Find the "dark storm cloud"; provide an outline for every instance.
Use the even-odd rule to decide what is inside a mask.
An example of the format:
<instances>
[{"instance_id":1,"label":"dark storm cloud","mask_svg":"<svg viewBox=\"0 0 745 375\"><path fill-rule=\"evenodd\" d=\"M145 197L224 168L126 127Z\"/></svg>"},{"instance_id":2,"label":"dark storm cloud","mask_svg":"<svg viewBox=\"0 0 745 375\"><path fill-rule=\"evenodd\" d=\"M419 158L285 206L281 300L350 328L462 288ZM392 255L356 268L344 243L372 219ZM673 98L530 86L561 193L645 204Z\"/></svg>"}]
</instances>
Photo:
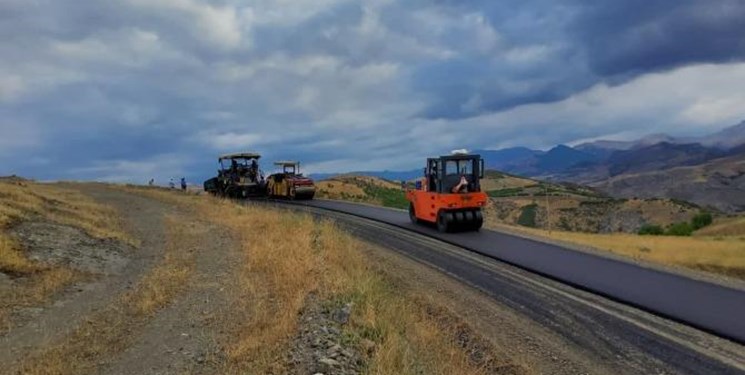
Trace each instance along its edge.
<instances>
[{"instance_id":1,"label":"dark storm cloud","mask_svg":"<svg viewBox=\"0 0 745 375\"><path fill-rule=\"evenodd\" d=\"M599 82L616 84L650 72L665 70L697 63L719 63L745 60L745 2L738 0L690 0L678 1L658 0L603 1L581 1L557 2L535 1L513 2L488 2L480 4L454 2L449 5L461 9L487 9L486 16L502 35L506 49L488 56L468 55L457 61L446 61L418 72L423 77L433 70L442 81L425 81L422 89L437 93L434 97L435 102L421 114L427 118L460 118L502 110L525 104L560 100ZM542 56L540 61L510 62L508 53L530 45L544 46L552 51ZM478 110L468 109L467 103L476 95L482 98ZM467 60L465 69L461 60Z\"/></svg>"},{"instance_id":2,"label":"dark storm cloud","mask_svg":"<svg viewBox=\"0 0 745 375\"><path fill-rule=\"evenodd\" d=\"M670 123L674 117L691 124L709 124L737 117L739 92L730 87L741 73L737 64L704 69L717 83L699 82L698 71L672 71L692 64L742 61L745 12L741 1L485 1L407 1L295 0L290 2L221 0L215 1L182 0L42 1L10 0L0 2L0 174L16 172L40 178L98 178L140 181L166 174L185 175L193 181L212 173L217 153L246 149L262 150L267 159L294 158L319 171L373 168L409 168L417 157L455 148L512 145L543 146L607 134L615 127L635 121ZM690 85L684 102L674 102L667 93L671 82ZM669 72L682 81L646 80L648 72ZM649 102L663 103L660 109L643 110ZM629 131L646 131L649 126L637 126Z\"/></svg>"},{"instance_id":3,"label":"dark storm cloud","mask_svg":"<svg viewBox=\"0 0 745 375\"><path fill-rule=\"evenodd\" d=\"M572 28L573 34L585 49L589 63L595 72L603 76L634 74L667 69L694 63L714 63L745 60L745 2L738 0L713 0L709 1L693 0L674 1L660 0L641 0L621 1L605 0L589 2L581 12Z\"/></svg>"}]
</instances>

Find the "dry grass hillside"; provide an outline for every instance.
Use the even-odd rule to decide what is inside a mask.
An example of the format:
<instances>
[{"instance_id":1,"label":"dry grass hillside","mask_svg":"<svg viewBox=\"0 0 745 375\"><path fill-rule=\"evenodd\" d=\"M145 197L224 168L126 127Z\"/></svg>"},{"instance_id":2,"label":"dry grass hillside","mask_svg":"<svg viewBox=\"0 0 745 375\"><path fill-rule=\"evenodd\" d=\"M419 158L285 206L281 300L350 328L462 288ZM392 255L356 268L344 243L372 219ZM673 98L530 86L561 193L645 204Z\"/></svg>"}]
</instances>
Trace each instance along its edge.
<instances>
[{"instance_id":1,"label":"dry grass hillside","mask_svg":"<svg viewBox=\"0 0 745 375\"><path fill-rule=\"evenodd\" d=\"M550 231L491 223L486 225L494 229L520 233L552 242L557 241L589 248L599 251L609 251L618 255L668 266L680 267L696 271L703 271L745 280L745 219L726 220L720 224L716 222L711 226L695 232L693 236L655 236L619 233L605 234L596 234L556 230Z\"/></svg>"},{"instance_id":2,"label":"dry grass hillside","mask_svg":"<svg viewBox=\"0 0 745 375\"><path fill-rule=\"evenodd\" d=\"M399 208L407 208L408 204L400 184L398 183L374 177L350 175L343 175L329 179L316 182L318 198L342 200L379 205L388 207Z\"/></svg>"},{"instance_id":3,"label":"dry grass hillside","mask_svg":"<svg viewBox=\"0 0 745 375\"><path fill-rule=\"evenodd\" d=\"M733 217L726 217L717 219L712 225L703 228L695 233L695 236L721 237L728 236L741 236L745 237L745 216L737 216Z\"/></svg>"},{"instance_id":4,"label":"dry grass hillside","mask_svg":"<svg viewBox=\"0 0 745 375\"><path fill-rule=\"evenodd\" d=\"M593 184L598 188L615 196L632 198L661 197L669 197L682 199L729 213L745 212L745 154L742 153L736 156L712 160L701 165L680 167L640 173L627 173Z\"/></svg>"},{"instance_id":5,"label":"dry grass hillside","mask_svg":"<svg viewBox=\"0 0 745 375\"><path fill-rule=\"evenodd\" d=\"M93 238L126 242L133 245L137 242L122 230L116 214L112 209L99 204L78 192L57 185L41 184L18 178L1 178L0 183L0 331L8 325L9 314L15 309L35 306L43 303L48 297L76 281L88 276L83 272L62 265L50 264L32 259L13 233L14 229L24 222L40 222L80 229Z\"/></svg>"},{"instance_id":6,"label":"dry grass hillside","mask_svg":"<svg viewBox=\"0 0 745 375\"><path fill-rule=\"evenodd\" d=\"M676 223L687 222L700 212L700 208L682 202L663 199L634 199L584 198L550 193L548 197L543 194L531 196L492 198L486 211L487 219L496 223L545 229L552 228L566 231L592 233L612 233L617 232L636 233L646 225L655 225L664 228Z\"/></svg>"},{"instance_id":7,"label":"dry grass hillside","mask_svg":"<svg viewBox=\"0 0 745 375\"><path fill-rule=\"evenodd\" d=\"M481 184L490 197L490 202L487 212L488 220L497 224L518 225L536 228L552 228L575 232L602 233L611 233L615 232L636 233L645 225L657 225L663 227L676 223L688 221L702 210L696 206L685 202L666 199L612 199L590 188L575 184L551 183L514 176L498 172L489 171ZM550 216L546 214L548 210L552 211Z\"/></svg>"}]
</instances>

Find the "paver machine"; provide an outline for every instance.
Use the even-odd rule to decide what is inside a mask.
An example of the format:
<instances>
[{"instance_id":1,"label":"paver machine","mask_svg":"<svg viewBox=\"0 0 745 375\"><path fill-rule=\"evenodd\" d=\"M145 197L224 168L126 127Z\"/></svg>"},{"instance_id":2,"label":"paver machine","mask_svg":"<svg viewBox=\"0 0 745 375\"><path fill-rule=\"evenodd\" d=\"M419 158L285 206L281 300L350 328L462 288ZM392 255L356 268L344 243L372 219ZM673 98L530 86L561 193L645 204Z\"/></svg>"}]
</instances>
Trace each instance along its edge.
<instances>
[{"instance_id":1,"label":"paver machine","mask_svg":"<svg viewBox=\"0 0 745 375\"><path fill-rule=\"evenodd\" d=\"M283 198L297 200L313 198L316 190L313 180L300 174L300 163L295 161L279 161L274 163L278 167L282 168L282 171L271 175L267 178L267 192L270 197L277 198Z\"/></svg>"},{"instance_id":2,"label":"paver machine","mask_svg":"<svg viewBox=\"0 0 745 375\"><path fill-rule=\"evenodd\" d=\"M204 182L204 190L212 194L217 195L234 198L246 198L251 197L264 196L266 191L265 183L263 174L259 167L258 162L261 156L258 153L248 152L228 154L219 156L218 161L220 166L217 177L214 177Z\"/></svg>"},{"instance_id":3,"label":"paver machine","mask_svg":"<svg viewBox=\"0 0 745 375\"><path fill-rule=\"evenodd\" d=\"M414 189L407 189L406 197L409 202L409 215L412 222L417 223L426 222L436 224L438 230L442 232L465 231L476 231L480 229L483 223L482 209L488 201L488 196L481 190L480 181L484 174L484 162L480 155L461 152L454 152L453 154L434 158L428 158L423 178L417 181Z\"/></svg>"}]
</instances>

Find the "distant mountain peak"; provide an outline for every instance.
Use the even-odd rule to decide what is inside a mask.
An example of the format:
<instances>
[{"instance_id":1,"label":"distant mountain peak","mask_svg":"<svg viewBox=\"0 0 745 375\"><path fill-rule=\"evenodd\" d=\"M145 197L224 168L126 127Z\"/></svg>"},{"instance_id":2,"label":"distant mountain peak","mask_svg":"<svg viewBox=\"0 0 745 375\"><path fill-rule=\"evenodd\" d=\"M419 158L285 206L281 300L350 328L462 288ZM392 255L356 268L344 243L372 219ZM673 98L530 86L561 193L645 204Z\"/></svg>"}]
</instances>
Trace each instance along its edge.
<instances>
[{"instance_id":1,"label":"distant mountain peak","mask_svg":"<svg viewBox=\"0 0 745 375\"><path fill-rule=\"evenodd\" d=\"M743 121L738 124L724 129L716 133L699 139L699 143L711 147L716 147L726 149L734 148L741 145L745 145L745 121Z\"/></svg>"},{"instance_id":2,"label":"distant mountain peak","mask_svg":"<svg viewBox=\"0 0 745 375\"><path fill-rule=\"evenodd\" d=\"M563 144L560 144L553 147L553 148L549 150L549 152L553 151L572 150L577 151L573 148Z\"/></svg>"}]
</instances>

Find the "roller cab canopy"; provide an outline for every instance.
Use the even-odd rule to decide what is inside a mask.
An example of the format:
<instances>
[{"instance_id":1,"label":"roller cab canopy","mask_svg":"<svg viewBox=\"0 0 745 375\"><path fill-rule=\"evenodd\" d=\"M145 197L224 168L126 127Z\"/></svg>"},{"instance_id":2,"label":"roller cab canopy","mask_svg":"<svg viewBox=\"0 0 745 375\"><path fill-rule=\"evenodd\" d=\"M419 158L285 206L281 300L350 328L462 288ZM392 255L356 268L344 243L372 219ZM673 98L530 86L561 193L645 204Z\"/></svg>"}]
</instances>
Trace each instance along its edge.
<instances>
[{"instance_id":1,"label":"roller cab canopy","mask_svg":"<svg viewBox=\"0 0 745 375\"><path fill-rule=\"evenodd\" d=\"M300 163L296 161L277 161L273 163L277 166L298 166Z\"/></svg>"},{"instance_id":2,"label":"roller cab canopy","mask_svg":"<svg viewBox=\"0 0 745 375\"><path fill-rule=\"evenodd\" d=\"M290 174L295 174L299 175L300 173L300 163L297 161L292 161L286 160L284 161L278 161L274 162L274 165L282 168L283 173Z\"/></svg>"},{"instance_id":3,"label":"roller cab canopy","mask_svg":"<svg viewBox=\"0 0 745 375\"><path fill-rule=\"evenodd\" d=\"M260 154L251 152L241 152L243 153L238 153L226 154L219 156L218 161L220 161L230 159L258 159L262 156Z\"/></svg>"}]
</instances>

